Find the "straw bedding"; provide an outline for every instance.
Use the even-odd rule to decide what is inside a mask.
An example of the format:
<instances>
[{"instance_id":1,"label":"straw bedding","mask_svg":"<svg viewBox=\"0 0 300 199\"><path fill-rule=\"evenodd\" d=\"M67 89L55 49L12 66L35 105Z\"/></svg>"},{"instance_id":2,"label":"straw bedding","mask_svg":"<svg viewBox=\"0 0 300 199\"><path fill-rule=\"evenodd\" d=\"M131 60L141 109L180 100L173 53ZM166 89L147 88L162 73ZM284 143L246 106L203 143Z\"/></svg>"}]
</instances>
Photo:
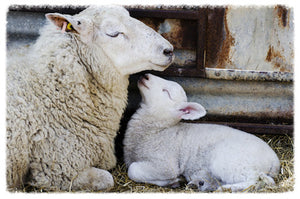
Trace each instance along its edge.
<instances>
[{"instance_id":1,"label":"straw bedding","mask_svg":"<svg viewBox=\"0 0 300 199\"><path fill-rule=\"evenodd\" d=\"M257 135L268 143L277 154L280 160L281 164L281 169L279 175L274 179L277 185L273 186L266 186L262 184L258 184L257 186L252 186L247 188L242 192L261 193L267 193L271 192L275 193L282 192L289 192L294 190L295 179L294 176L294 141L293 137L286 135ZM110 171L114 177L115 185L112 189L104 191L98 192L101 193L107 192L120 193L152 193L156 192L165 193L198 193L198 191L187 186L183 178L180 187L173 189L169 187L161 187L154 185L141 183L137 183L129 179L127 175L127 171L124 163L119 162L115 168ZM29 186L25 186L23 190L25 192L45 192L40 187L39 189ZM226 192L232 192L229 190L223 190Z\"/></svg>"},{"instance_id":2,"label":"straw bedding","mask_svg":"<svg viewBox=\"0 0 300 199\"><path fill-rule=\"evenodd\" d=\"M280 160L281 164L281 169L279 175L274 179L277 185L273 186L266 186L262 184L258 184L256 187L252 186L244 190L243 192L260 192L264 193L269 192L284 192L293 191L295 182L294 179L294 142L293 137L286 135L257 135L268 143L277 154ZM161 192L163 193L167 192L176 193L174 192L194 193L199 192L195 189L189 188L183 180L179 188L174 189L167 187L161 187L153 185L141 183L136 183L128 178L125 165L121 163L112 171L115 181L115 186L107 192L113 192L124 193L122 192L131 193L137 193ZM230 190L225 190L226 192L230 192ZM257 188L260 187L260 189Z\"/></svg>"}]
</instances>

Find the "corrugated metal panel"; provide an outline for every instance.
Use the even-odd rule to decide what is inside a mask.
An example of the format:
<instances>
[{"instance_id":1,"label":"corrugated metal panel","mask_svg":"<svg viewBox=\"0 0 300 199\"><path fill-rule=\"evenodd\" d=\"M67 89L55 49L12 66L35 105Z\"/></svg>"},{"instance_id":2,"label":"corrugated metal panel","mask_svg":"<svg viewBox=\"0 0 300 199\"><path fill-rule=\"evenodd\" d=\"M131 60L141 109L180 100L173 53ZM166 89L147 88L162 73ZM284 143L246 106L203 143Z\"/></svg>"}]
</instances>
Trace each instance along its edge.
<instances>
[{"instance_id":1,"label":"corrugated metal panel","mask_svg":"<svg viewBox=\"0 0 300 199\"><path fill-rule=\"evenodd\" d=\"M166 9L158 8L148 9L150 8L129 8L130 15L140 20L158 32L173 44L175 57L174 63L162 73L166 75L177 76L184 76L205 77L205 58L206 24L206 8L197 6L187 10L174 7L170 7Z\"/></svg>"},{"instance_id":2,"label":"corrugated metal panel","mask_svg":"<svg viewBox=\"0 0 300 199\"><path fill-rule=\"evenodd\" d=\"M213 16L217 14L219 15L223 15L223 23L217 22L223 25L223 29L218 32L218 36L223 37L221 44L216 48L214 44L211 50L209 45L208 47L208 52L215 51L214 53L215 57L209 55L206 67L213 68L219 68L245 70L293 72L294 48L294 38L293 9L282 6L262 7L233 7L229 6L224 9L211 10ZM208 18L209 29L210 31L215 23L215 17Z\"/></svg>"},{"instance_id":3,"label":"corrugated metal panel","mask_svg":"<svg viewBox=\"0 0 300 199\"><path fill-rule=\"evenodd\" d=\"M160 33L174 45L176 58L174 64L167 70L166 75L189 76L205 76L204 68L209 68L265 71L286 72L293 73L294 47L293 37L294 32L293 15L293 9L282 6L254 7L232 7L170 6L135 6L128 7L132 16L136 17ZM15 20L14 23L9 23L7 27L9 33L18 34L37 35L39 29L44 22L43 14L47 12L54 12L60 9L60 12L72 14L80 12L85 6L78 7L70 6L62 6L56 8L52 6L31 7L27 6L11 6L11 11L8 16L8 20Z\"/></svg>"},{"instance_id":4,"label":"corrugated metal panel","mask_svg":"<svg viewBox=\"0 0 300 199\"><path fill-rule=\"evenodd\" d=\"M165 7L153 7L161 12L144 12L140 9L152 10L152 7L135 7L136 15L139 11L139 17L172 42L176 48L177 57L176 64L164 73L155 73L161 75L174 75L170 79L180 83L186 91L190 101L200 102L207 109L208 115L204 118L205 122L219 122L246 129L252 128L251 132L270 132L289 133L293 132L293 37L281 39L286 35L288 37L293 36L293 10L282 6L266 7L201 7L202 11L199 14L199 6L183 7L177 6ZM12 47L14 43L32 42L38 35L38 31L45 22L44 13L49 12L60 12L72 14L77 13L85 8L71 6L61 7L49 6L41 7L15 6L10 8L7 18L8 47ZM129 88L129 102L127 112L132 113L138 106L140 99L139 93L136 87L136 82L138 75L131 77L131 84ZM181 76L192 76L199 77L199 71L205 64L206 68L205 73L206 78L189 78ZM237 19L239 15L243 20L247 15L251 15L247 26L238 24L246 23ZM244 42L242 38L248 41L249 48L243 51ZM264 33L259 25L264 25ZM203 17L199 24L198 17ZM179 17L178 13L186 13ZM165 16L174 18L160 18ZM267 40L261 43L261 39ZM131 115L125 114L125 118Z\"/></svg>"},{"instance_id":5,"label":"corrugated metal panel","mask_svg":"<svg viewBox=\"0 0 300 199\"><path fill-rule=\"evenodd\" d=\"M286 72L268 71L247 70L242 70L224 69L206 68L206 78L213 79L237 80L258 81L271 81L288 82L292 82L293 80L293 73ZM291 86L292 88L292 83Z\"/></svg>"},{"instance_id":6,"label":"corrugated metal panel","mask_svg":"<svg viewBox=\"0 0 300 199\"><path fill-rule=\"evenodd\" d=\"M197 78L175 77L164 77L164 78L178 82L183 87L187 94L189 101L197 102L203 105L207 111L207 115L196 122L207 122L224 124L242 129L254 133L293 133L293 117L294 113L293 108L293 84L291 81L287 82L271 81L239 81ZM139 75L131 76L131 83L129 89L129 100L126 117L130 117L133 112L138 106L141 99L136 84Z\"/></svg>"},{"instance_id":7,"label":"corrugated metal panel","mask_svg":"<svg viewBox=\"0 0 300 199\"><path fill-rule=\"evenodd\" d=\"M282 6L242 7L193 7L202 11L205 15L200 15L197 17L205 17L207 22L202 24L205 34L205 46L195 46L197 39L199 39L199 34L197 35L196 21L191 21L193 14L187 15L186 20L184 15L177 10L178 15L174 14L174 10L164 10L161 16L167 19L146 18L137 17L151 27L158 31L174 45L177 57L174 70L177 70L176 75L180 75L180 71L188 69L192 64L198 64L195 55L195 49L200 49L204 48L205 64L205 68L231 69L269 72L293 72L293 64L294 52L293 35L294 29L293 20L293 9ZM143 17L148 15L149 9L139 10ZM184 73L190 76L196 76L196 71L189 73ZM156 14L162 12L161 10L155 10ZM184 18L182 19L172 19L172 17L177 18ZM189 13L189 11L184 10L184 13ZM190 11L194 13L195 9Z\"/></svg>"}]
</instances>

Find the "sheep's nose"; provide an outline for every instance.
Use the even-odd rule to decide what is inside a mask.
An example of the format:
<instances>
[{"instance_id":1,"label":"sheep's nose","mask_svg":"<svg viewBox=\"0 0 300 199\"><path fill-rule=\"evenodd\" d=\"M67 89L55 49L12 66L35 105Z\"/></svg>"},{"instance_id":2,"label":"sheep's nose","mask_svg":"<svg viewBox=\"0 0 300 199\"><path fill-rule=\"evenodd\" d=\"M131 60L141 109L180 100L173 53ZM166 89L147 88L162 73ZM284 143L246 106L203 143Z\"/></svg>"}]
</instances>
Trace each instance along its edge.
<instances>
[{"instance_id":1,"label":"sheep's nose","mask_svg":"<svg viewBox=\"0 0 300 199\"><path fill-rule=\"evenodd\" d=\"M171 48L167 48L163 50L163 54L166 56L171 57L173 56L173 49Z\"/></svg>"}]
</instances>

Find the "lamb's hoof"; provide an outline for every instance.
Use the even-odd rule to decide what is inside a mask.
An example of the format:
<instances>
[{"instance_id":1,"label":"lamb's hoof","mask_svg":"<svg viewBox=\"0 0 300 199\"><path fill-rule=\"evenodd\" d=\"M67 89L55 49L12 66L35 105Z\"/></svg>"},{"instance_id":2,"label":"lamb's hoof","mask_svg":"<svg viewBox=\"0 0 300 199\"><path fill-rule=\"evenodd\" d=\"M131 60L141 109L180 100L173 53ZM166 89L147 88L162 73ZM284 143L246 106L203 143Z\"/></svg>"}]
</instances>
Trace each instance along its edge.
<instances>
[{"instance_id":1,"label":"lamb's hoof","mask_svg":"<svg viewBox=\"0 0 300 199\"><path fill-rule=\"evenodd\" d=\"M187 185L188 187L192 189L196 189L200 190L203 185L204 185L204 181L198 180L192 180L194 181L190 181Z\"/></svg>"},{"instance_id":2,"label":"lamb's hoof","mask_svg":"<svg viewBox=\"0 0 300 199\"><path fill-rule=\"evenodd\" d=\"M178 181L179 182L175 182L169 186L173 189L180 187L180 182Z\"/></svg>"},{"instance_id":3,"label":"lamb's hoof","mask_svg":"<svg viewBox=\"0 0 300 199\"><path fill-rule=\"evenodd\" d=\"M215 185L210 182L206 181L198 180L192 180L194 181L190 181L187 186L192 189L197 189L202 192L208 192L215 191L216 189Z\"/></svg>"},{"instance_id":4,"label":"lamb's hoof","mask_svg":"<svg viewBox=\"0 0 300 199\"><path fill-rule=\"evenodd\" d=\"M181 178L177 178L172 181L174 182L171 182L168 186L173 189L177 188L181 186L181 183L182 179Z\"/></svg>"}]
</instances>

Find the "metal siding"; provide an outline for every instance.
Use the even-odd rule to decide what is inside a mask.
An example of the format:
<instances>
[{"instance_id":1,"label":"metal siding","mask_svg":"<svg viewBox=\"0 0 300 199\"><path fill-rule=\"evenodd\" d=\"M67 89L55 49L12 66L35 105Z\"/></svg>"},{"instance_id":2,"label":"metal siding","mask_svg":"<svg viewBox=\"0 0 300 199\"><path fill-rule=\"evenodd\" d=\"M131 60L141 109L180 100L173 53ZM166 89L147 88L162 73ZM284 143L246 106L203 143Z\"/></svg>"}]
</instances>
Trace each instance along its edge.
<instances>
[{"instance_id":1,"label":"metal siding","mask_svg":"<svg viewBox=\"0 0 300 199\"><path fill-rule=\"evenodd\" d=\"M144 15L142 20L161 33L175 45L177 58L176 63L163 73L150 71L159 75L170 75L174 77L165 77L181 84L186 91L189 101L195 101L201 103L207 109L208 115L204 118L205 122L216 121L240 128L249 129L253 132L271 132L292 133L293 113L293 58L294 54L293 41L293 10L282 6L264 7L202 7L199 13L199 6L193 6L189 8L179 8L175 6L170 8L161 7L156 9L176 9L170 13L164 10L163 15L174 17L176 19L153 17L161 12L147 12L148 14L139 9L140 15ZM16 44L31 43L37 38L39 29L45 22L44 14L48 12L61 12L71 14L80 12L84 7L65 6L67 7L12 6L7 15L7 48L13 48ZM129 99L127 111L132 113L138 106L140 98L136 85L138 75L133 75L129 89ZM203 77L203 72L207 78L189 78L192 77ZM252 124L246 124L242 122L249 122ZM185 11L177 11L181 9Z\"/></svg>"}]
</instances>

